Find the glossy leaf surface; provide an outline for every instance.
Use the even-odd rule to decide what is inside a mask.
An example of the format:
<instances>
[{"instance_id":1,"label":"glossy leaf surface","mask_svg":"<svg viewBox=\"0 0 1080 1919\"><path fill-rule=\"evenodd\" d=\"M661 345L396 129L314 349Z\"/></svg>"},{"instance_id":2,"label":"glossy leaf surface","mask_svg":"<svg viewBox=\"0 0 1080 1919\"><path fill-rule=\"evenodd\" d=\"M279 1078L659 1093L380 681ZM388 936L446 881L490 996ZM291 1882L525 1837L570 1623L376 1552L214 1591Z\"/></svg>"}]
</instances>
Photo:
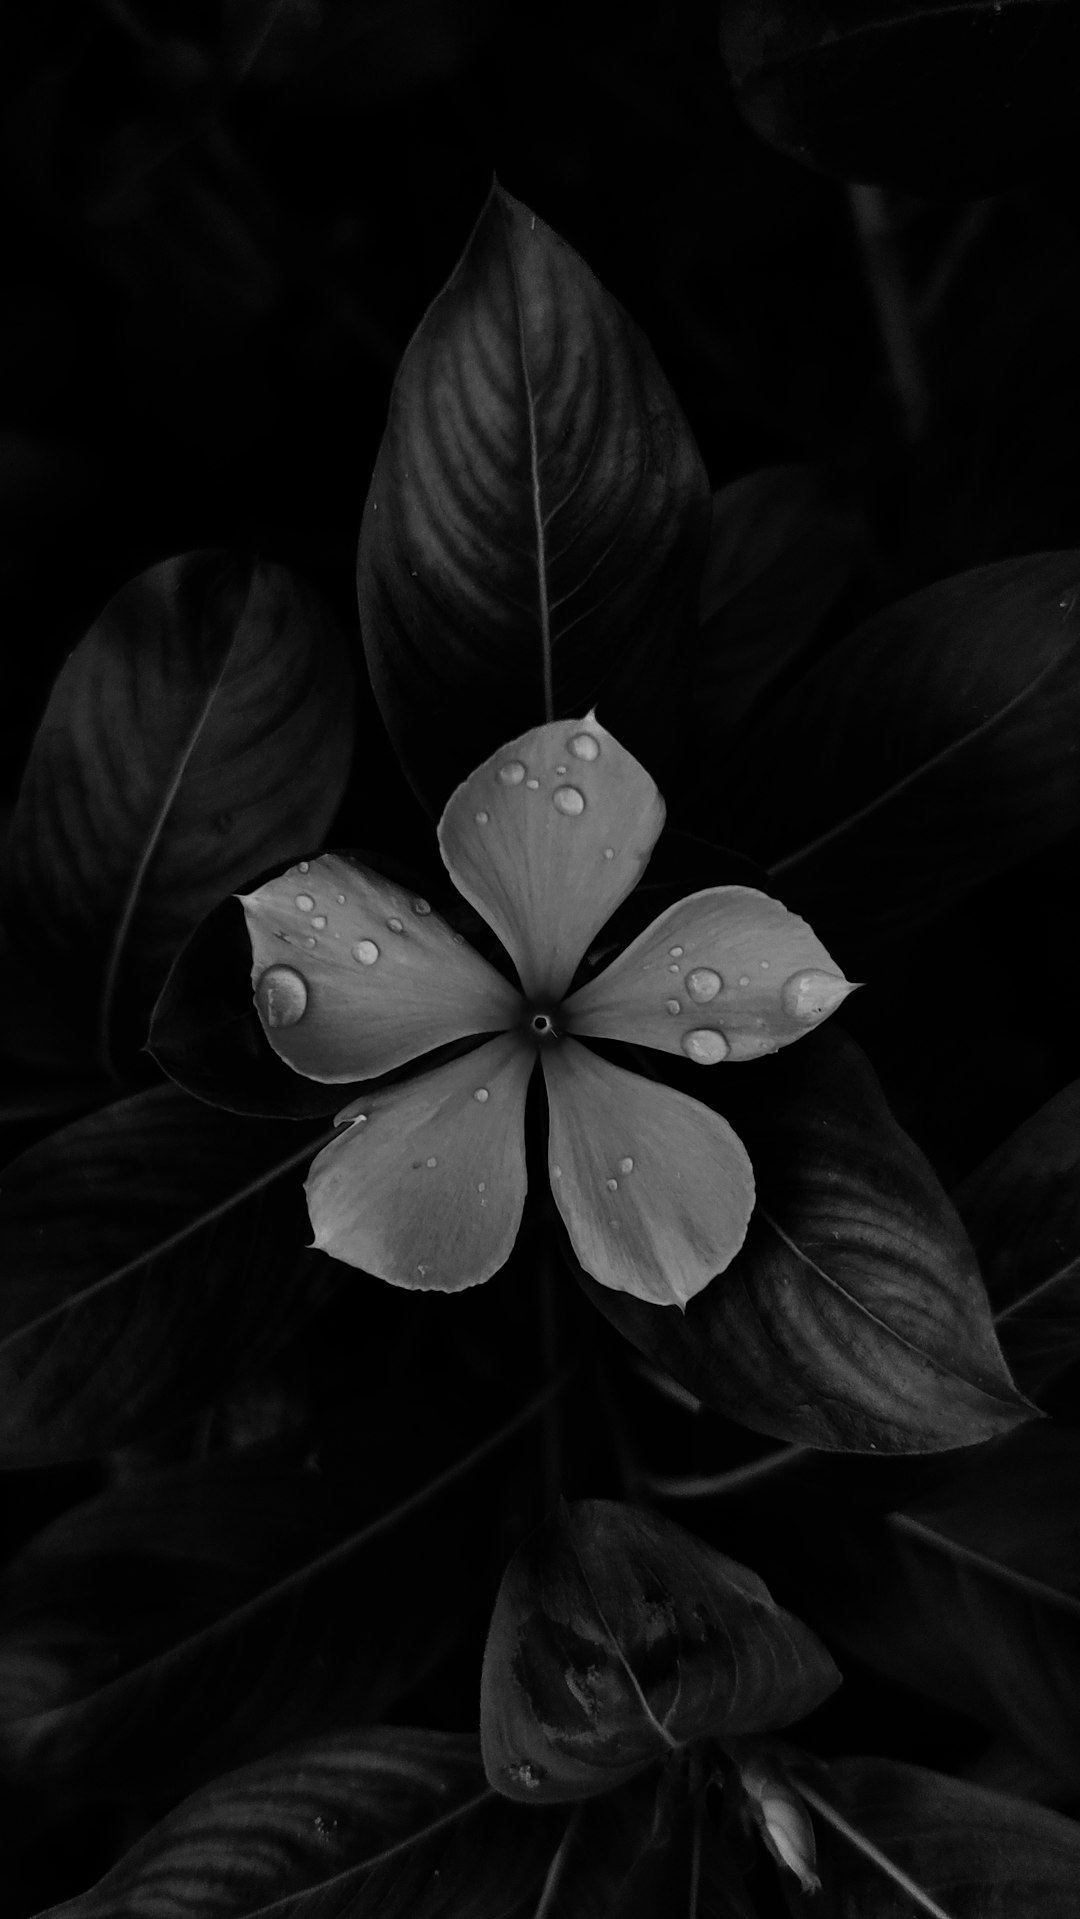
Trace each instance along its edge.
<instances>
[{"instance_id":1,"label":"glossy leaf surface","mask_svg":"<svg viewBox=\"0 0 1080 1919\"><path fill-rule=\"evenodd\" d=\"M976 1261L959 1219L926 1160L892 1117L870 1066L853 1041L833 1025L775 1060L759 1062L728 1091L701 1093L702 1075L692 1083L699 1096L720 1100L749 1151L759 1193L745 1245L725 1272L678 1316L585 1284L595 1304L643 1353L721 1413L780 1438L846 1451L921 1452L966 1445L1008 1430L1032 1414L1013 1387L1001 1356Z\"/></svg>"},{"instance_id":2,"label":"glossy leaf surface","mask_svg":"<svg viewBox=\"0 0 1080 1919\"><path fill-rule=\"evenodd\" d=\"M1016 1379L1027 1392L1036 1392L1080 1356L1080 1082L1074 1082L1027 1120L956 1192L956 1202L979 1254L1002 1345Z\"/></svg>"},{"instance_id":3,"label":"glossy leaf surface","mask_svg":"<svg viewBox=\"0 0 1080 1919\"><path fill-rule=\"evenodd\" d=\"M306 1236L301 1191L302 1173L325 1133L284 1123L244 1121L216 1112L171 1086L133 1096L69 1125L20 1156L5 1171L0 1199L0 1377L3 1381L0 1454L9 1465L88 1457L155 1431L208 1403L241 1367L250 1367L284 1337L321 1278L297 1261Z\"/></svg>"},{"instance_id":4,"label":"glossy leaf surface","mask_svg":"<svg viewBox=\"0 0 1080 1919\"><path fill-rule=\"evenodd\" d=\"M481 1688L481 1735L487 1778L506 1797L536 1805L581 1799L607 1791L693 1739L756 1732L789 1724L819 1704L839 1683L833 1662L812 1633L775 1603L757 1575L658 1516L612 1502L589 1500L562 1507L515 1554L501 1584L488 1637Z\"/></svg>"},{"instance_id":5,"label":"glossy leaf surface","mask_svg":"<svg viewBox=\"0 0 1080 1919\"><path fill-rule=\"evenodd\" d=\"M1074 9L1055 0L768 0L725 0L721 15L721 43L742 112L761 137L795 159L849 179L870 180L934 196L976 197L1030 176L1058 156L1069 137L1080 54Z\"/></svg>"},{"instance_id":6,"label":"glossy leaf surface","mask_svg":"<svg viewBox=\"0 0 1080 1919\"><path fill-rule=\"evenodd\" d=\"M852 1758L835 1762L820 1790L855 1831L894 1863L894 1873L862 1855L851 1840L834 1832L820 1812L815 1815L824 1888L811 1907L825 1919L910 1919L921 1910L898 1875L902 1874L938 1904L922 1909L946 1913L949 1919L1068 1919L1073 1919L1080 1874L1080 1825L1058 1813L918 1767L886 1759Z\"/></svg>"},{"instance_id":7,"label":"glossy leaf surface","mask_svg":"<svg viewBox=\"0 0 1080 1919\"><path fill-rule=\"evenodd\" d=\"M943 581L887 608L832 649L742 740L700 787L698 813L761 862L782 886L786 903L805 914L822 940L844 952L848 971L871 973L860 961L876 942L918 924L1025 857L1055 844L1080 826L1080 765L1074 748L1080 717L1080 554L1062 553L1006 561Z\"/></svg>"},{"instance_id":8,"label":"glossy leaf surface","mask_svg":"<svg viewBox=\"0 0 1080 1919\"><path fill-rule=\"evenodd\" d=\"M699 454L670 388L638 330L572 249L528 209L495 186L456 270L427 313L400 366L363 522L358 577L362 628L372 681L392 737L416 789L436 812L454 787L508 737L557 714L582 714L600 700L602 721L633 751L642 753L674 717L680 644L692 631L709 521L708 486ZM444 727L447 699L454 701L455 727Z\"/></svg>"},{"instance_id":9,"label":"glossy leaf surface","mask_svg":"<svg viewBox=\"0 0 1080 1919\"><path fill-rule=\"evenodd\" d=\"M54 687L22 784L3 867L3 912L15 955L38 989L49 987L55 1045L67 1064L107 1066L142 1043L152 1001L181 942L209 908L253 873L319 842L342 795L352 745L351 672L342 635L311 587L281 567L235 562L218 553L195 553L161 563L122 587L69 658Z\"/></svg>"}]
</instances>

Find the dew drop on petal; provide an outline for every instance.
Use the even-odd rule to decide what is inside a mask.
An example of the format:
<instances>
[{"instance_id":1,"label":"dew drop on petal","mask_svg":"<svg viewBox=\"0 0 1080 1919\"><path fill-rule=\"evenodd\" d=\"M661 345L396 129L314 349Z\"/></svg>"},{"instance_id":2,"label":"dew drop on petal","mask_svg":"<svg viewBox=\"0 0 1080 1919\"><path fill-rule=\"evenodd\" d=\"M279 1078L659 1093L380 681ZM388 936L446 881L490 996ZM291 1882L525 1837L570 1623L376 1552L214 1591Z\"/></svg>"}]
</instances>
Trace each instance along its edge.
<instances>
[{"instance_id":1,"label":"dew drop on petal","mask_svg":"<svg viewBox=\"0 0 1080 1919\"><path fill-rule=\"evenodd\" d=\"M303 874L306 874L309 870L309 861L300 861L298 864L298 871Z\"/></svg>"},{"instance_id":2,"label":"dew drop on petal","mask_svg":"<svg viewBox=\"0 0 1080 1919\"><path fill-rule=\"evenodd\" d=\"M680 944L669 949L669 956L673 959L681 959L684 954L684 949Z\"/></svg>"},{"instance_id":3,"label":"dew drop on petal","mask_svg":"<svg viewBox=\"0 0 1080 1919\"><path fill-rule=\"evenodd\" d=\"M717 1063L724 1059L730 1051L728 1042L722 1033L714 1029L696 1029L685 1034L681 1043L683 1052L694 1062L705 1065Z\"/></svg>"},{"instance_id":4,"label":"dew drop on petal","mask_svg":"<svg viewBox=\"0 0 1080 1919\"><path fill-rule=\"evenodd\" d=\"M353 1124L359 1126L367 1123L368 1116L364 1113L354 1115Z\"/></svg>"},{"instance_id":5,"label":"dew drop on petal","mask_svg":"<svg viewBox=\"0 0 1080 1919\"><path fill-rule=\"evenodd\" d=\"M314 949L317 944L317 938L313 935L309 935L304 938L303 944L309 949Z\"/></svg>"},{"instance_id":6,"label":"dew drop on petal","mask_svg":"<svg viewBox=\"0 0 1080 1919\"><path fill-rule=\"evenodd\" d=\"M667 1014L674 1016L678 1015L682 1010L680 1001L675 998L670 998L665 1002Z\"/></svg>"},{"instance_id":7,"label":"dew drop on petal","mask_svg":"<svg viewBox=\"0 0 1080 1919\"><path fill-rule=\"evenodd\" d=\"M478 1193L483 1194L486 1190L486 1181L482 1180L477 1183L477 1189Z\"/></svg>"},{"instance_id":8,"label":"dew drop on petal","mask_svg":"<svg viewBox=\"0 0 1080 1919\"><path fill-rule=\"evenodd\" d=\"M395 934L400 934L403 930L403 924L401 920L395 917L392 917L387 920L388 929Z\"/></svg>"},{"instance_id":9,"label":"dew drop on petal","mask_svg":"<svg viewBox=\"0 0 1080 1919\"><path fill-rule=\"evenodd\" d=\"M321 930L325 928L327 924L326 916L322 915L318 915L312 919L311 925L314 929Z\"/></svg>"},{"instance_id":10,"label":"dew drop on petal","mask_svg":"<svg viewBox=\"0 0 1080 1919\"><path fill-rule=\"evenodd\" d=\"M489 821L490 816L488 812L484 810L479 810L474 816L477 824L482 825L486 825Z\"/></svg>"},{"instance_id":11,"label":"dew drop on petal","mask_svg":"<svg viewBox=\"0 0 1080 1919\"><path fill-rule=\"evenodd\" d=\"M480 1103L486 1103L490 1097L489 1090L485 1087L477 1088L473 1095L474 1099Z\"/></svg>"},{"instance_id":12,"label":"dew drop on petal","mask_svg":"<svg viewBox=\"0 0 1080 1919\"><path fill-rule=\"evenodd\" d=\"M760 963L762 970L769 970L770 966L770 961L763 959Z\"/></svg>"},{"instance_id":13,"label":"dew drop on petal","mask_svg":"<svg viewBox=\"0 0 1080 1919\"><path fill-rule=\"evenodd\" d=\"M425 1164L428 1169L433 1169L438 1165L437 1156L430 1156L426 1159Z\"/></svg>"},{"instance_id":14,"label":"dew drop on petal","mask_svg":"<svg viewBox=\"0 0 1080 1919\"><path fill-rule=\"evenodd\" d=\"M555 1165L551 1169L552 1177L556 1179L561 1179L562 1175L562 1167Z\"/></svg>"},{"instance_id":15,"label":"dew drop on petal","mask_svg":"<svg viewBox=\"0 0 1080 1919\"><path fill-rule=\"evenodd\" d=\"M813 971L794 975L785 981L781 991L781 1000L785 1011L794 1018L806 1021L818 1020L834 1010L850 991L849 982L835 975Z\"/></svg>"},{"instance_id":16,"label":"dew drop on petal","mask_svg":"<svg viewBox=\"0 0 1080 1919\"><path fill-rule=\"evenodd\" d=\"M412 903L413 910L417 915L422 916L428 915L432 911L430 904L427 900L420 898L415 898Z\"/></svg>"},{"instance_id":17,"label":"dew drop on petal","mask_svg":"<svg viewBox=\"0 0 1080 1919\"><path fill-rule=\"evenodd\" d=\"M295 903L298 909L302 912L308 913L313 911L315 902L310 895L301 893L297 895L295 899Z\"/></svg>"},{"instance_id":18,"label":"dew drop on petal","mask_svg":"<svg viewBox=\"0 0 1080 1919\"><path fill-rule=\"evenodd\" d=\"M539 789L540 781L535 778L526 779L526 787L530 790L535 791Z\"/></svg>"},{"instance_id":19,"label":"dew drop on petal","mask_svg":"<svg viewBox=\"0 0 1080 1919\"><path fill-rule=\"evenodd\" d=\"M342 905L346 904L346 895L343 893L338 893L336 896L337 903Z\"/></svg>"},{"instance_id":20,"label":"dew drop on petal","mask_svg":"<svg viewBox=\"0 0 1080 1919\"><path fill-rule=\"evenodd\" d=\"M628 1174L634 1170L634 1161L632 1157L626 1156L619 1161L618 1166L618 1170L620 1174Z\"/></svg>"},{"instance_id":21,"label":"dew drop on petal","mask_svg":"<svg viewBox=\"0 0 1080 1919\"><path fill-rule=\"evenodd\" d=\"M705 968L692 971L687 977L686 985L690 997L698 1004L709 1003L721 991L723 983L720 975L712 969Z\"/></svg>"},{"instance_id":22,"label":"dew drop on petal","mask_svg":"<svg viewBox=\"0 0 1080 1919\"><path fill-rule=\"evenodd\" d=\"M678 975L680 971L680 966L676 963L670 963L667 970L674 975Z\"/></svg>"},{"instance_id":23,"label":"dew drop on petal","mask_svg":"<svg viewBox=\"0 0 1080 1919\"><path fill-rule=\"evenodd\" d=\"M304 978L292 968L284 966L271 966L261 976L256 987L256 1003L265 1023L270 1029L292 1027L303 1018L308 1002L308 990Z\"/></svg>"},{"instance_id":24,"label":"dew drop on petal","mask_svg":"<svg viewBox=\"0 0 1080 1919\"><path fill-rule=\"evenodd\" d=\"M738 982L739 986L745 988L750 984L750 979L748 975L739 976Z\"/></svg>"},{"instance_id":25,"label":"dew drop on petal","mask_svg":"<svg viewBox=\"0 0 1080 1919\"><path fill-rule=\"evenodd\" d=\"M614 1192L614 1191L618 1190L618 1181L614 1178L609 1178L606 1182L607 1190Z\"/></svg>"},{"instance_id":26,"label":"dew drop on petal","mask_svg":"<svg viewBox=\"0 0 1080 1919\"><path fill-rule=\"evenodd\" d=\"M379 949L375 942L369 939L365 939L355 943L352 948L352 956L361 964L367 966L373 965L379 959Z\"/></svg>"},{"instance_id":27,"label":"dew drop on petal","mask_svg":"<svg viewBox=\"0 0 1080 1919\"><path fill-rule=\"evenodd\" d=\"M512 1766L507 1769L509 1778L516 1784L529 1789L538 1789L542 1782L543 1775L539 1769L534 1768L527 1763Z\"/></svg>"},{"instance_id":28,"label":"dew drop on petal","mask_svg":"<svg viewBox=\"0 0 1080 1919\"><path fill-rule=\"evenodd\" d=\"M564 786L556 789L553 795L553 803L557 811L568 817L578 817L584 812L586 803L584 795L574 786Z\"/></svg>"},{"instance_id":29,"label":"dew drop on petal","mask_svg":"<svg viewBox=\"0 0 1080 1919\"><path fill-rule=\"evenodd\" d=\"M578 759L588 762L593 762L600 756L600 746L594 735L587 733L581 733L573 737L569 743L569 751Z\"/></svg>"},{"instance_id":30,"label":"dew drop on petal","mask_svg":"<svg viewBox=\"0 0 1080 1919\"><path fill-rule=\"evenodd\" d=\"M603 849L603 856L605 860L612 860L614 857L614 848L608 847Z\"/></svg>"},{"instance_id":31,"label":"dew drop on petal","mask_svg":"<svg viewBox=\"0 0 1080 1919\"><path fill-rule=\"evenodd\" d=\"M565 777L567 770L567 765L564 764L556 766L555 771L556 777Z\"/></svg>"},{"instance_id":32,"label":"dew drop on petal","mask_svg":"<svg viewBox=\"0 0 1080 1919\"><path fill-rule=\"evenodd\" d=\"M520 785L526 776L526 767L519 761L510 761L501 767L498 774L500 782L508 786Z\"/></svg>"}]
</instances>

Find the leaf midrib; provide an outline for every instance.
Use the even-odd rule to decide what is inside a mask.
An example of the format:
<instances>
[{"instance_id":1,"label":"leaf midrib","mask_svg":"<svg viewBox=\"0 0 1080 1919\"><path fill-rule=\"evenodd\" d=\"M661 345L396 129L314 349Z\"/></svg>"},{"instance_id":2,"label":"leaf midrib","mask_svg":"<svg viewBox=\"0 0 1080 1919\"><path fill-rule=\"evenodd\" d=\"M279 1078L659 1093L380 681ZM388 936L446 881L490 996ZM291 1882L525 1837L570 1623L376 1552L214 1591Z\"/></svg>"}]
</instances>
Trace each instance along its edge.
<instances>
[{"instance_id":1,"label":"leaf midrib","mask_svg":"<svg viewBox=\"0 0 1080 1919\"><path fill-rule=\"evenodd\" d=\"M888 1523L895 1530L932 1547L937 1551L980 1574L1068 1617L1075 1622L1080 1622L1080 1599L1028 1574L1023 1573L983 1552L954 1539L926 1521L903 1510L888 1514Z\"/></svg>"},{"instance_id":2,"label":"leaf midrib","mask_svg":"<svg viewBox=\"0 0 1080 1919\"><path fill-rule=\"evenodd\" d=\"M529 439L530 485L536 555L538 616L539 620L545 722L550 723L555 719L552 650L547 570L546 528L540 483L538 439L535 400L528 366L523 297L513 243L512 227L504 212L504 234L515 309L519 355Z\"/></svg>"}]
</instances>

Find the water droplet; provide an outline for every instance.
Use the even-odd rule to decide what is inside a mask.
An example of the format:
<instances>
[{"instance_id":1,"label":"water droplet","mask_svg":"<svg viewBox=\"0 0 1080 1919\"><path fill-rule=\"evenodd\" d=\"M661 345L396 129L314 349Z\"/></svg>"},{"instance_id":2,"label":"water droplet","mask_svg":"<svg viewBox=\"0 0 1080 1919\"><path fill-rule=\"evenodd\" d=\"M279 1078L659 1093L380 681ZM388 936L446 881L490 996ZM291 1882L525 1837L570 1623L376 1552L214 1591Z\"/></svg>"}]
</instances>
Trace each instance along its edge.
<instances>
[{"instance_id":1,"label":"water droplet","mask_svg":"<svg viewBox=\"0 0 1080 1919\"><path fill-rule=\"evenodd\" d=\"M416 1269L417 1273L420 1277L425 1277L428 1273L430 1269L428 1265L422 1262L418 1262Z\"/></svg>"},{"instance_id":2,"label":"water droplet","mask_svg":"<svg viewBox=\"0 0 1080 1919\"><path fill-rule=\"evenodd\" d=\"M353 1124L359 1126L367 1123L368 1115L364 1113L354 1115Z\"/></svg>"},{"instance_id":3,"label":"water droplet","mask_svg":"<svg viewBox=\"0 0 1080 1919\"><path fill-rule=\"evenodd\" d=\"M301 1020L306 1010L308 1001L308 990L304 978L293 969L285 966L271 966L260 976L256 991L256 1001L265 1024L271 1029L292 1027Z\"/></svg>"},{"instance_id":4,"label":"water droplet","mask_svg":"<svg viewBox=\"0 0 1080 1919\"><path fill-rule=\"evenodd\" d=\"M477 1183L477 1189L478 1193L483 1194L486 1190L486 1182L482 1180Z\"/></svg>"},{"instance_id":5,"label":"water droplet","mask_svg":"<svg viewBox=\"0 0 1080 1919\"><path fill-rule=\"evenodd\" d=\"M608 847L603 849L603 856L605 860L612 860L614 857L614 848Z\"/></svg>"},{"instance_id":6,"label":"water droplet","mask_svg":"<svg viewBox=\"0 0 1080 1919\"><path fill-rule=\"evenodd\" d=\"M573 737L569 743L569 751L578 759L588 762L594 762L600 755L600 744L592 734L582 733Z\"/></svg>"},{"instance_id":7,"label":"water droplet","mask_svg":"<svg viewBox=\"0 0 1080 1919\"><path fill-rule=\"evenodd\" d=\"M746 975L740 975L738 981L739 987L747 987L750 983L750 978Z\"/></svg>"},{"instance_id":8,"label":"water droplet","mask_svg":"<svg viewBox=\"0 0 1080 1919\"><path fill-rule=\"evenodd\" d=\"M311 949L315 949L317 942L315 935L309 935L304 938L303 943L306 948Z\"/></svg>"},{"instance_id":9,"label":"water droplet","mask_svg":"<svg viewBox=\"0 0 1080 1919\"><path fill-rule=\"evenodd\" d=\"M485 1087L477 1088L473 1096L476 1101L480 1103L486 1103L490 1097L489 1090Z\"/></svg>"},{"instance_id":10,"label":"water droplet","mask_svg":"<svg viewBox=\"0 0 1080 1919\"><path fill-rule=\"evenodd\" d=\"M438 1165L437 1156L430 1156L426 1159L425 1164L428 1169L433 1169Z\"/></svg>"},{"instance_id":11,"label":"water droplet","mask_svg":"<svg viewBox=\"0 0 1080 1919\"><path fill-rule=\"evenodd\" d=\"M430 904L427 900L420 898L415 898L412 903L413 910L417 915L422 916L428 915L432 911Z\"/></svg>"},{"instance_id":12,"label":"water droplet","mask_svg":"<svg viewBox=\"0 0 1080 1919\"><path fill-rule=\"evenodd\" d=\"M723 983L720 975L712 969L704 968L692 971L687 977L686 985L691 998L698 1004L705 1004L714 999L721 990Z\"/></svg>"},{"instance_id":13,"label":"water droplet","mask_svg":"<svg viewBox=\"0 0 1080 1919\"><path fill-rule=\"evenodd\" d=\"M632 1157L627 1156L618 1161L618 1170L620 1174L628 1174L634 1170L634 1161Z\"/></svg>"},{"instance_id":14,"label":"water droplet","mask_svg":"<svg viewBox=\"0 0 1080 1919\"><path fill-rule=\"evenodd\" d=\"M519 761L512 761L505 764L500 768L498 776L501 783L508 786L517 786L525 779L526 771L524 764Z\"/></svg>"},{"instance_id":15,"label":"water droplet","mask_svg":"<svg viewBox=\"0 0 1080 1919\"><path fill-rule=\"evenodd\" d=\"M508 1776L513 1782L530 1790L538 1789L542 1782L543 1775L541 1771L526 1763L508 1767Z\"/></svg>"},{"instance_id":16,"label":"water droplet","mask_svg":"<svg viewBox=\"0 0 1080 1919\"><path fill-rule=\"evenodd\" d=\"M674 959L681 959L684 954L684 949L680 944L669 949L669 956Z\"/></svg>"},{"instance_id":17,"label":"water droplet","mask_svg":"<svg viewBox=\"0 0 1080 1919\"><path fill-rule=\"evenodd\" d=\"M812 971L793 975L785 981L781 991L781 1001L785 1011L794 1018L805 1021L819 1020L835 1009L851 990L848 982L840 977L826 972Z\"/></svg>"},{"instance_id":18,"label":"water droplet","mask_svg":"<svg viewBox=\"0 0 1080 1919\"><path fill-rule=\"evenodd\" d=\"M312 919L311 926L315 929L321 930L325 928L327 924L326 916L322 915L318 915Z\"/></svg>"},{"instance_id":19,"label":"water droplet","mask_svg":"<svg viewBox=\"0 0 1080 1919\"><path fill-rule=\"evenodd\" d=\"M539 789L539 780L535 778L526 779L526 788L534 791Z\"/></svg>"},{"instance_id":20,"label":"water droplet","mask_svg":"<svg viewBox=\"0 0 1080 1919\"><path fill-rule=\"evenodd\" d=\"M564 786L556 789L553 795L553 804L560 813L569 817L578 817L585 811L585 796L574 786Z\"/></svg>"},{"instance_id":21,"label":"water droplet","mask_svg":"<svg viewBox=\"0 0 1080 1919\"><path fill-rule=\"evenodd\" d=\"M675 998L670 998L665 1003L667 1013L672 1016L677 1015L682 1011L681 1002Z\"/></svg>"},{"instance_id":22,"label":"water droplet","mask_svg":"<svg viewBox=\"0 0 1080 1919\"><path fill-rule=\"evenodd\" d=\"M302 912L307 913L313 911L315 902L310 895L301 893L296 896L295 903L298 909Z\"/></svg>"},{"instance_id":23,"label":"water droplet","mask_svg":"<svg viewBox=\"0 0 1080 1919\"><path fill-rule=\"evenodd\" d=\"M551 1167L552 1177L556 1179L561 1179L562 1175L562 1167L555 1165Z\"/></svg>"},{"instance_id":24,"label":"water droplet","mask_svg":"<svg viewBox=\"0 0 1080 1919\"><path fill-rule=\"evenodd\" d=\"M766 1036L754 1033L743 1033L735 1036L732 1046L732 1058L742 1060L759 1057L776 1050L774 1043Z\"/></svg>"},{"instance_id":25,"label":"water droplet","mask_svg":"<svg viewBox=\"0 0 1080 1919\"><path fill-rule=\"evenodd\" d=\"M489 821L490 816L487 811L481 810L474 815L477 824L482 825L486 825Z\"/></svg>"},{"instance_id":26,"label":"water droplet","mask_svg":"<svg viewBox=\"0 0 1080 1919\"><path fill-rule=\"evenodd\" d=\"M689 1058L696 1063L707 1065L718 1063L726 1057L730 1050L728 1042L722 1033L713 1029L696 1029L685 1034L682 1039L682 1049Z\"/></svg>"},{"instance_id":27,"label":"water droplet","mask_svg":"<svg viewBox=\"0 0 1080 1919\"><path fill-rule=\"evenodd\" d=\"M336 896L337 903L342 905L346 904L346 895L343 893L338 893Z\"/></svg>"},{"instance_id":28,"label":"water droplet","mask_svg":"<svg viewBox=\"0 0 1080 1919\"><path fill-rule=\"evenodd\" d=\"M681 969L677 963L670 963L667 970L674 975L678 975Z\"/></svg>"},{"instance_id":29,"label":"water droplet","mask_svg":"<svg viewBox=\"0 0 1080 1919\"><path fill-rule=\"evenodd\" d=\"M564 777L568 770L566 765L564 764L556 766L555 771L556 777Z\"/></svg>"},{"instance_id":30,"label":"water droplet","mask_svg":"<svg viewBox=\"0 0 1080 1919\"><path fill-rule=\"evenodd\" d=\"M352 947L352 956L361 964L367 966L373 965L379 959L379 949L375 942L369 939L365 939L355 943Z\"/></svg>"},{"instance_id":31,"label":"water droplet","mask_svg":"<svg viewBox=\"0 0 1080 1919\"><path fill-rule=\"evenodd\" d=\"M309 861L300 861L298 864L298 871L303 874L306 874L309 870Z\"/></svg>"},{"instance_id":32,"label":"water droplet","mask_svg":"<svg viewBox=\"0 0 1080 1919\"><path fill-rule=\"evenodd\" d=\"M760 963L762 970L769 970L770 966L770 961L763 959Z\"/></svg>"},{"instance_id":33,"label":"water droplet","mask_svg":"<svg viewBox=\"0 0 1080 1919\"><path fill-rule=\"evenodd\" d=\"M618 1180L614 1178L609 1178L606 1182L607 1189L612 1192L618 1190Z\"/></svg>"}]
</instances>

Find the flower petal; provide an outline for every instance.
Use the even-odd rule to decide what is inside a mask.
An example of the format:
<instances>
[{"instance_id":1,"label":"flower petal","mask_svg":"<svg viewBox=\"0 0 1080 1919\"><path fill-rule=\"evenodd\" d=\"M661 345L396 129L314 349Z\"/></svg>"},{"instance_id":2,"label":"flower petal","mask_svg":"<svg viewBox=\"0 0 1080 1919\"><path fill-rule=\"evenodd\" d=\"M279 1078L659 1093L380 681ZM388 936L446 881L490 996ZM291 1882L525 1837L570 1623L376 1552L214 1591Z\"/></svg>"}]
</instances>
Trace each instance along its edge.
<instances>
[{"instance_id":1,"label":"flower petal","mask_svg":"<svg viewBox=\"0 0 1080 1919\"><path fill-rule=\"evenodd\" d=\"M564 1040L542 1053L550 1110L549 1163L555 1199L581 1266L599 1283L650 1302L683 1305L731 1262L745 1236L754 1200L754 1180L748 1154L723 1118L684 1094L621 1069L572 1040Z\"/></svg>"},{"instance_id":2,"label":"flower petal","mask_svg":"<svg viewBox=\"0 0 1080 1919\"><path fill-rule=\"evenodd\" d=\"M513 957L527 996L559 1001L591 939L636 884L663 825L664 804L650 775L591 715L541 726L506 745L459 786L446 806L438 831L443 857L457 888L484 917Z\"/></svg>"},{"instance_id":3,"label":"flower petal","mask_svg":"<svg viewBox=\"0 0 1080 1919\"><path fill-rule=\"evenodd\" d=\"M517 1033L503 1035L465 1056L352 1103L337 1118L353 1122L346 1133L323 1150L313 1162L305 1188L316 1248L391 1283L412 1289L460 1290L488 1279L507 1261L519 1228L526 1189L524 1122L526 1088L536 1059L532 1046Z\"/></svg>"},{"instance_id":4,"label":"flower petal","mask_svg":"<svg viewBox=\"0 0 1080 1919\"><path fill-rule=\"evenodd\" d=\"M329 854L293 867L242 900L252 947L255 1004L270 1046L298 1073L326 1083L353 1081L382 1074L452 1040L517 1025L523 1006L514 988L415 895L338 855Z\"/></svg>"},{"instance_id":5,"label":"flower petal","mask_svg":"<svg viewBox=\"0 0 1080 1919\"><path fill-rule=\"evenodd\" d=\"M775 1051L813 1029L853 990L810 927L776 900L755 889L727 885L691 894L660 916L599 975L573 995L562 1008L563 1027L570 1033L637 1043L684 1056L700 1064L747 1060Z\"/></svg>"}]
</instances>

